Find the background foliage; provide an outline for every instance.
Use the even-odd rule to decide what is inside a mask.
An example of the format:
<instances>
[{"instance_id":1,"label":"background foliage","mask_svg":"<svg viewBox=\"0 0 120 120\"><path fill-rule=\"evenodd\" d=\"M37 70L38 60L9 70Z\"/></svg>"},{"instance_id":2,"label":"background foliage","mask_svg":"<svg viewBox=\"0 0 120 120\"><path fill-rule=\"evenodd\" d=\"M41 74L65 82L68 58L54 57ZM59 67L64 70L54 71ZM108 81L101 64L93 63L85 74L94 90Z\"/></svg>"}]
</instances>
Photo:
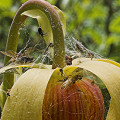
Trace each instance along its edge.
<instances>
[{"instance_id":1,"label":"background foliage","mask_svg":"<svg viewBox=\"0 0 120 120\"><path fill-rule=\"evenodd\" d=\"M72 36L79 40L80 41L89 49L102 55L106 57L114 60L118 62L120 62L120 15L120 0L46 0L51 3L55 5L61 9L64 13L66 18L67 26L67 36ZM16 12L23 2L28 1L26 0L0 0L0 50L4 50L11 22ZM21 49L23 44L29 39L33 39L37 41L38 37L37 28L37 22L33 20L29 20L27 23L27 28L26 26L23 32L19 41L19 48L17 49ZM3 62L3 56L4 55L0 54L0 62Z\"/></svg>"}]
</instances>

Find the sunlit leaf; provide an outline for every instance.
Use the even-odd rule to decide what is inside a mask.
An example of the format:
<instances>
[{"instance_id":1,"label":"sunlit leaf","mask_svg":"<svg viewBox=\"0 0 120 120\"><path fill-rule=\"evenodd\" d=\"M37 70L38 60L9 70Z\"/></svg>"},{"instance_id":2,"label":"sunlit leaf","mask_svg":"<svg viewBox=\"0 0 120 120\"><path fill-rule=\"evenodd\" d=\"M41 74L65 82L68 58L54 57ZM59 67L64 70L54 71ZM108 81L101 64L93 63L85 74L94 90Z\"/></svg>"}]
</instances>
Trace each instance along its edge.
<instances>
[{"instance_id":1,"label":"sunlit leaf","mask_svg":"<svg viewBox=\"0 0 120 120\"><path fill-rule=\"evenodd\" d=\"M111 32L113 32L120 33L120 23L119 25L120 21L120 16L117 17L111 21L109 28Z\"/></svg>"},{"instance_id":2,"label":"sunlit leaf","mask_svg":"<svg viewBox=\"0 0 120 120\"><path fill-rule=\"evenodd\" d=\"M26 2L28 0L21 0L22 3Z\"/></svg>"},{"instance_id":3,"label":"sunlit leaf","mask_svg":"<svg viewBox=\"0 0 120 120\"><path fill-rule=\"evenodd\" d=\"M12 4L12 0L0 0L0 8L9 8Z\"/></svg>"},{"instance_id":4,"label":"sunlit leaf","mask_svg":"<svg viewBox=\"0 0 120 120\"><path fill-rule=\"evenodd\" d=\"M51 4L55 4L56 2L56 0L45 0L47 1Z\"/></svg>"},{"instance_id":5,"label":"sunlit leaf","mask_svg":"<svg viewBox=\"0 0 120 120\"><path fill-rule=\"evenodd\" d=\"M93 6L90 10L88 14L88 16L89 18L94 20L99 18L103 19L105 19L107 11L105 7L106 6L102 6L104 5L97 3L99 4L93 5ZM102 17L103 18L101 18L101 17Z\"/></svg>"},{"instance_id":6,"label":"sunlit leaf","mask_svg":"<svg viewBox=\"0 0 120 120\"><path fill-rule=\"evenodd\" d=\"M117 4L120 5L120 0L117 0Z\"/></svg>"},{"instance_id":7,"label":"sunlit leaf","mask_svg":"<svg viewBox=\"0 0 120 120\"><path fill-rule=\"evenodd\" d=\"M120 41L120 35L114 34L110 34L112 35L109 35L106 41L106 44L109 45L114 44L115 45L119 45Z\"/></svg>"},{"instance_id":8,"label":"sunlit leaf","mask_svg":"<svg viewBox=\"0 0 120 120\"><path fill-rule=\"evenodd\" d=\"M100 45L102 42L102 37L100 33L101 32L99 32L96 30L89 28L87 28L83 30L82 33L83 36L86 36L92 39L96 44Z\"/></svg>"}]
</instances>

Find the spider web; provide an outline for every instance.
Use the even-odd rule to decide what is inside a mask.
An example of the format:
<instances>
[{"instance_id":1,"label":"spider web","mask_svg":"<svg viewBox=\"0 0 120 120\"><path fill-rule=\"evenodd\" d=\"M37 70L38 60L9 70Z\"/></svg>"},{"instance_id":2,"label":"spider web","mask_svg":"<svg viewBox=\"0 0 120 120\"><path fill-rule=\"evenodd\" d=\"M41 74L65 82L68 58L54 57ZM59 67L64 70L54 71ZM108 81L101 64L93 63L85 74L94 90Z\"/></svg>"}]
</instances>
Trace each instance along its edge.
<instances>
[{"instance_id":1,"label":"spider web","mask_svg":"<svg viewBox=\"0 0 120 120\"><path fill-rule=\"evenodd\" d=\"M81 119L77 116L82 116L85 120L84 115L85 113L86 115L87 108L86 110L86 105L84 104L81 110L80 111L76 105L77 110L72 109L72 106L69 106L69 109L65 108L64 105L65 104L69 104L70 102L73 106L74 105L73 103L79 104L81 105L84 99L84 102L85 103L91 103L89 105L93 104L95 105L96 104L95 101L85 99L86 98L89 91L89 88L84 88L84 85L88 84L85 82L80 86L83 86L83 89L79 91L79 89L77 85L76 84L72 84L68 89L62 90L61 89L61 82L58 82L53 84L56 90L57 91L51 91L50 94L52 95L47 97L46 102L48 103L48 107L44 102L43 108L44 116L44 120L48 119L52 120L52 119L56 114L58 118L60 114L61 115L66 114L67 118L72 119L70 118L75 117L77 120L78 118ZM33 63L31 67L31 69L33 65L37 63L50 64L52 64L53 59L51 55L51 53L49 49L46 51L47 46L45 42L44 37L41 37L38 33L38 27L37 25L33 26L27 26L28 23L31 22L30 19L28 19L21 29L21 33L20 40L24 39L26 41L21 43L27 43L27 41L30 41L31 42L28 46L27 48L36 46L32 53L30 53L30 56L33 56ZM102 56L98 54L93 51L89 50L85 47L82 44L82 43L77 40L73 37L68 37L70 36L66 35L65 40L65 55L70 57L73 59L71 60L82 57L90 58L92 59L89 53L91 53L93 58L103 58ZM104 120L106 119L106 116L109 108L110 102L110 96L108 91L105 86L104 88L100 87L103 86L103 83L99 82L99 78L93 74L86 70L84 70L84 77L91 80L91 85L94 80L93 89L95 89L94 84L99 86L102 92L102 94L104 98L105 109ZM55 105L52 99L53 98L55 97L53 93L58 94L61 98L59 101L57 97L55 103ZM92 113L88 116L91 120L95 113L91 112ZM56 106L57 107L62 107L55 111L54 112L53 114L52 112ZM24 49L20 46L19 45L18 52L22 49ZM77 45L76 44L80 45L81 49L78 49ZM23 72L24 72L28 69L24 68L23 67ZM32 36L36 36L36 39L32 38ZM70 89L72 85L73 87L74 85L74 89ZM14 71L11 70L7 72L13 72L14 74ZM71 99L74 97L76 97L76 99ZM77 81L79 82L83 81L81 80ZM98 94L97 92L94 94ZM41 68L41 67L42 66L38 67ZM3 91L4 93L6 92L4 91ZM82 101L81 99L82 96Z\"/></svg>"},{"instance_id":2,"label":"spider web","mask_svg":"<svg viewBox=\"0 0 120 120\"><path fill-rule=\"evenodd\" d=\"M91 109L90 115L85 117L86 112L88 112L90 111L86 108L86 104L89 104L87 105L91 108L92 108L91 103L93 106L93 104L97 106L97 105L93 99L92 101L89 95L89 101L88 99L84 99L88 97L89 89L90 89L87 85L86 82L84 82L80 84L81 88L83 88L84 89L79 89L79 87L75 84L73 84L69 87L63 90L61 90L61 84L58 85L59 80L58 78L58 82L53 83L53 89L51 90L50 89L49 87L46 91L47 94L47 91L52 91L49 94L47 97L48 98L44 100L45 102L45 104L43 106L43 112L46 114L42 117L45 119L49 119L48 118L51 120L53 120L51 119L55 117L53 116L59 117L57 118L61 117L59 115L67 114L65 115L68 116L64 119L70 119L74 118L76 119L81 118L86 119L86 117L90 119L94 118L93 117L93 114L97 114L98 113L93 113ZM87 103L83 104L83 108L79 109L81 110L75 109L77 110L72 109L72 104L74 107L74 105L79 103L79 105L82 104L83 100L84 100L84 103ZM69 104L70 103L69 109L68 109L65 107L64 106L65 104ZM83 76L86 77L87 77L88 74L86 73L89 71L84 71L86 75ZM61 108L59 109L55 111L54 112L55 107ZM93 84L92 88L95 89L95 82L94 85ZM97 91L94 91L94 94L98 94ZM55 98L54 94L57 95L57 98ZM80 80L76 82L80 82L83 80ZM52 87L52 84L50 84L50 87ZM88 87L85 88L85 85ZM77 99L73 99L73 97L75 98ZM71 87L74 86L74 88ZM47 102L48 106L46 104ZM102 110L103 109L99 110L102 111ZM96 77L95 75L94 77ZM60 97L60 101L59 99ZM80 98L84 98L82 99ZM100 100L99 98L98 100Z\"/></svg>"}]
</instances>

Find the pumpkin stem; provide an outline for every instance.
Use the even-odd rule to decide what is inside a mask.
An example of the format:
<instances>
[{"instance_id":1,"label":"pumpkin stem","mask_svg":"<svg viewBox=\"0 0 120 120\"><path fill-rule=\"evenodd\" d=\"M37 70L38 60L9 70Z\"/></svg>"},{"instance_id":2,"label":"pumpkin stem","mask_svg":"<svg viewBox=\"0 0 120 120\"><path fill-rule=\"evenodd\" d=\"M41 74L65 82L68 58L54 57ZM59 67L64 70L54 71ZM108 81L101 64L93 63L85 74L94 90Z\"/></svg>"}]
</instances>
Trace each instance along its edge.
<instances>
[{"instance_id":1,"label":"pumpkin stem","mask_svg":"<svg viewBox=\"0 0 120 120\"><path fill-rule=\"evenodd\" d=\"M17 46L19 34L19 31L21 26L24 22L27 17L28 16L22 15L20 15L24 12L28 10L37 9L38 9L45 13L45 14L48 18L51 25L52 30L53 34L54 53L53 62L52 68L54 68L58 67L63 68L65 65L64 59L65 55L64 41L64 37L62 27L59 16L55 10L52 5L47 2L43 0L29 0L23 4L22 5L17 12L12 22L8 36L6 47L6 51L11 50L15 51L17 50ZM12 74L4 74L3 86L3 90L7 91L9 88L10 90L14 83L14 75ZM3 98L2 109L6 100L6 96L3 92ZM5 56L5 59L4 64L6 65L10 58L7 56Z\"/></svg>"}]
</instances>

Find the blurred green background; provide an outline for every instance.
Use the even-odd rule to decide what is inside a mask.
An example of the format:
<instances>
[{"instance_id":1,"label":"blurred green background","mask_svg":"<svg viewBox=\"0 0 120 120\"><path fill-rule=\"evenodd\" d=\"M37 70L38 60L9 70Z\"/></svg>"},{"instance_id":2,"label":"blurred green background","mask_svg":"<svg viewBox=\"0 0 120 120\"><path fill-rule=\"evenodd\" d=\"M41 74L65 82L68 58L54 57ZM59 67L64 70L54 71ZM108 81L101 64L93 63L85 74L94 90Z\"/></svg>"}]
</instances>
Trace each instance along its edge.
<instances>
[{"instance_id":1,"label":"blurred green background","mask_svg":"<svg viewBox=\"0 0 120 120\"><path fill-rule=\"evenodd\" d=\"M49 2L54 5L55 5L63 11L66 19L67 27L67 36L72 36L80 41L89 49L108 58L116 61L120 63L120 8L120 0L46 0ZM28 0L0 0L0 50L5 50L5 46L10 26L13 18L16 12L21 5L23 3ZM20 38L19 43L18 49L21 49L25 43L28 39L32 39L37 41L38 37L37 28L36 29L37 23L37 21L33 20L30 19L26 24L25 29L22 30L22 34ZM3 59L4 55L0 54L0 62L4 63L3 62Z\"/></svg>"}]
</instances>

